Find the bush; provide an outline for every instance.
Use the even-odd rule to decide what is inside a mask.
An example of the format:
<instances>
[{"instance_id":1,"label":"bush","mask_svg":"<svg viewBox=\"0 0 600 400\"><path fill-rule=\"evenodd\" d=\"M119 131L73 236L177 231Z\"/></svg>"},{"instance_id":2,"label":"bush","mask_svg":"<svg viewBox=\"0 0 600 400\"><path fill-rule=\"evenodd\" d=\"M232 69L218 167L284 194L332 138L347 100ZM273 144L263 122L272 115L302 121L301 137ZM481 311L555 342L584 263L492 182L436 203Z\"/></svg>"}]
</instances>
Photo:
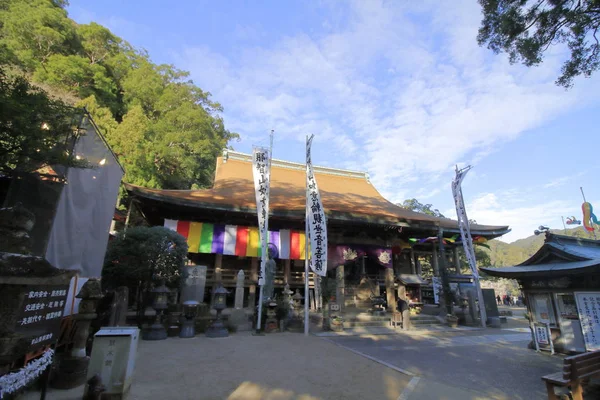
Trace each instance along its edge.
<instances>
[{"instance_id":1,"label":"bush","mask_svg":"<svg viewBox=\"0 0 600 400\"><path fill-rule=\"evenodd\" d=\"M182 268L187 257L188 247L185 238L172 230L162 227L132 227L121 233L109 244L102 273L102 279L103 287L107 289L111 288L115 289L120 286L128 286L131 294L136 292L131 289L136 289L140 282L149 282L153 280L164 280L167 285L173 287L178 286Z\"/></svg>"}]
</instances>

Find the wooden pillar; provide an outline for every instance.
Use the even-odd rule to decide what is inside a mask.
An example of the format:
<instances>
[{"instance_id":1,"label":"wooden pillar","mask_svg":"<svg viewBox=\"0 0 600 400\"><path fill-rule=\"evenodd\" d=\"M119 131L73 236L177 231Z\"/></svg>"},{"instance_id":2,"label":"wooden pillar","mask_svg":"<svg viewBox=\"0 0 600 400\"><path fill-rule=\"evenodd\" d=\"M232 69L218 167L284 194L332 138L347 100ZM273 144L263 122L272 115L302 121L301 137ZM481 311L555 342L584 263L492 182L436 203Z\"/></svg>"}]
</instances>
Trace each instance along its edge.
<instances>
[{"instance_id":1,"label":"wooden pillar","mask_svg":"<svg viewBox=\"0 0 600 400\"><path fill-rule=\"evenodd\" d=\"M433 275L436 276L440 276L439 269L439 263L437 246L433 243L432 250L432 259Z\"/></svg>"},{"instance_id":2,"label":"wooden pillar","mask_svg":"<svg viewBox=\"0 0 600 400\"><path fill-rule=\"evenodd\" d=\"M249 291L248 304L251 309L254 309L256 302L256 285L258 278L258 257L252 257L251 259L250 282Z\"/></svg>"},{"instance_id":3,"label":"wooden pillar","mask_svg":"<svg viewBox=\"0 0 600 400\"><path fill-rule=\"evenodd\" d=\"M339 265L336 270L336 303L340 306L340 310L343 310L345 307L345 288L344 269L344 265Z\"/></svg>"},{"instance_id":4,"label":"wooden pillar","mask_svg":"<svg viewBox=\"0 0 600 400\"><path fill-rule=\"evenodd\" d=\"M386 297L387 299L388 309L394 311L396 310L396 300L394 290L394 272L392 268L386 268L385 273Z\"/></svg>"},{"instance_id":5,"label":"wooden pillar","mask_svg":"<svg viewBox=\"0 0 600 400\"><path fill-rule=\"evenodd\" d=\"M409 255L410 261L411 273L413 274L417 274L417 262L415 258L415 254L413 249L411 247L410 252L410 257Z\"/></svg>"},{"instance_id":6,"label":"wooden pillar","mask_svg":"<svg viewBox=\"0 0 600 400\"><path fill-rule=\"evenodd\" d=\"M287 259L285 260L284 261L284 285L289 283L291 279L291 260Z\"/></svg>"},{"instance_id":7,"label":"wooden pillar","mask_svg":"<svg viewBox=\"0 0 600 400\"><path fill-rule=\"evenodd\" d=\"M222 284L222 254L216 254L215 257L215 281Z\"/></svg>"},{"instance_id":8,"label":"wooden pillar","mask_svg":"<svg viewBox=\"0 0 600 400\"><path fill-rule=\"evenodd\" d=\"M457 246L456 245L453 249L453 259L457 274L461 274L462 268L460 261L459 252L459 247Z\"/></svg>"}]
</instances>

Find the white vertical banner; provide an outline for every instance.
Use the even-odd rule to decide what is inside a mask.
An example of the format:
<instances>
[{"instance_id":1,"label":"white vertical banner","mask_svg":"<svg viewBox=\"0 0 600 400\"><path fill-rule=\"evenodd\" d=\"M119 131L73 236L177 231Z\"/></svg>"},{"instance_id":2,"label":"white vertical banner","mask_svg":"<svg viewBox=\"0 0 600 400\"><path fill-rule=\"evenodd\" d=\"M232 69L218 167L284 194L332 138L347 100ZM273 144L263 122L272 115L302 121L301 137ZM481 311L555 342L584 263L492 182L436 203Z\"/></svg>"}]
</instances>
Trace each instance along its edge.
<instances>
[{"instance_id":1,"label":"white vertical banner","mask_svg":"<svg viewBox=\"0 0 600 400\"><path fill-rule=\"evenodd\" d=\"M307 194L307 219L310 248L310 252L309 265L313 272L320 276L325 276L327 271L327 237L326 216L323 208L317 183L313 171L311 156L311 147L313 136L307 139L306 156Z\"/></svg>"},{"instance_id":2,"label":"white vertical banner","mask_svg":"<svg viewBox=\"0 0 600 400\"><path fill-rule=\"evenodd\" d=\"M269 149L262 147L253 147L253 174L255 189L255 193L257 209L258 223L262 257L261 266L259 270L258 284L261 286L264 285L265 269L265 264L267 257L268 227L269 202L270 180L270 158Z\"/></svg>"}]
</instances>

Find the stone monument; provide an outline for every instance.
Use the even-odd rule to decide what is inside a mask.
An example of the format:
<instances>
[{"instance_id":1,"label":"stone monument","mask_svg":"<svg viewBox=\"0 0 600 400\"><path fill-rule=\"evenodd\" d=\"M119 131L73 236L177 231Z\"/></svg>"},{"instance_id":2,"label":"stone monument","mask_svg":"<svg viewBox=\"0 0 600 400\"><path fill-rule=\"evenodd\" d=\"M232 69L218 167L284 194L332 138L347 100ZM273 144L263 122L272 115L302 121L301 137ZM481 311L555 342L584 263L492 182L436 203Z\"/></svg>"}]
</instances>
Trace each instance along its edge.
<instances>
[{"instance_id":1,"label":"stone monument","mask_svg":"<svg viewBox=\"0 0 600 400\"><path fill-rule=\"evenodd\" d=\"M233 326L239 331L244 331L251 330L251 324L246 313L243 307L244 293L244 287L245 275L243 270L240 270L237 275L235 297L234 309L232 310L228 320L228 323Z\"/></svg>"},{"instance_id":2,"label":"stone monument","mask_svg":"<svg viewBox=\"0 0 600 400\"><path fill-rule=\"evenodd\" d=\"M184 276L185 276L182 286L180 301L182 304L186 301L194 300L201 303L204 302L204 298L206 282L207 266L188 265L184 266Z\"/></svg>"},{"instance_id":3,"label":"stone monument","mask_svg":"<svg viewBox=\"0 0 600 400\"><path fill-rule=\"evenodd\" d=\"M242 309L243 307L244 293L244 287L245 275L243 270L239 270L238 274L237 275L235 295L235 303L234 305L235 309Z\"/></svg>"},{"instance_id":4,"label":"stone monument","mask_svg":"<svg viewBox=\"0 0 600 400\"><path fill-rule=\"evenodd\" d=\"M113 303L111 311L109 326L126 326L126 321L129 298L129 290L127 286L118 287L114 293Z\"/></svg>"}]
</instances>

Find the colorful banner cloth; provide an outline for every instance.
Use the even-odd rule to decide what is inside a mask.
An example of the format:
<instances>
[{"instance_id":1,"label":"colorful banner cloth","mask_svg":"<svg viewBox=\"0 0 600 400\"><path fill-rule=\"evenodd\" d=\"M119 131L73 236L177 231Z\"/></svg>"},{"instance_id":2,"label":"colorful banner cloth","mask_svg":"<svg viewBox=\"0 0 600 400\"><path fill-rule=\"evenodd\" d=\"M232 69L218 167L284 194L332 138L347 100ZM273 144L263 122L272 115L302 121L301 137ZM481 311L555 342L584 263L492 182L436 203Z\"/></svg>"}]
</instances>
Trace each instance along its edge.
<instances>
[{"instance_id":1,"label":"colorful banner cloth","mask_svg":"<svg viewBox=\"0 0 600 400\"><path fill-rule=\"evenodd\" d=\"M186 238L190 253L209 253L231 255L246 257L261 257L262 251L260 244L259 231L258 227L250 227L194 222L165 219L164 226L179 233ZM269 246L277 253L276 258L285 259L294 259L303 260L305 256L306 237L304 232L287 230L268 231Z\"/></svg>"}]
</instances>

